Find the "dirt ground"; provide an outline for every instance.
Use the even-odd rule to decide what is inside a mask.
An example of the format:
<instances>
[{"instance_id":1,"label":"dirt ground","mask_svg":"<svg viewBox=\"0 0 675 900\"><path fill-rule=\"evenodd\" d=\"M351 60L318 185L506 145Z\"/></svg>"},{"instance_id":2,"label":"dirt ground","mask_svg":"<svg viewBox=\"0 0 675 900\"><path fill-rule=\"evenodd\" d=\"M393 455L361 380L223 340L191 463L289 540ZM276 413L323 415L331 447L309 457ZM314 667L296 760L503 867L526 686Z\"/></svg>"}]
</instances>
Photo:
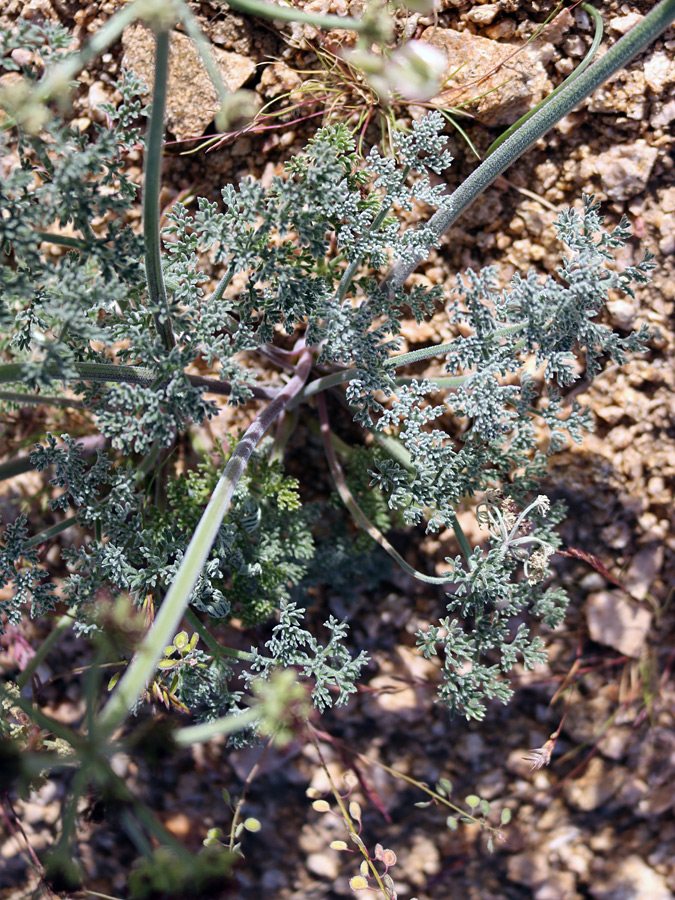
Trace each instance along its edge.
<instances>
[{"instance_id":1,"label":"dirt ground","mask_svg":"<svg viewBox=\"0 0 675 900\"><path fill-rule=\"evenodd\" d=\"M516 270L555 271L559 261L553 226L558 210L594 192L611 226L626 214L635 236L622 252L622 265L635 264L648 249L659 263L652 282L635 297L610 302L607 324L624 333L644 322L659 332L647 351L603 373L582 397L595 414L596 433L556 458L545 493L566 500L570 512L562 532L565 545L597 556L624 592L579 558L559 556L555 568L572 599L565 628L545 635L550 661L532 673L516 671L516 695L509 706L492 705L484 722L468 725L434 702L438 667L416 654L414 633L439 617L444 607L442 592L398 573L378 592L360 591L347 608L341 597L325 598L331 613L351 618L353 645L372 656L362 689L349 705L317 719L321 751L335 780L352 777L352 794L363 809L363 838L370 848L379 842L399 856L392 873L400 899L444 900L671 900L675 895L675 742L674 714L675 456L674 356L675 268L675 33L672 28L633 63L541 140L460 219L413 279L449 285L455 271L495 264L506 284ZM454 105L476 96L476 58L510 73L508 82L465 108L474 116L458 120L480 154L508 124L565 78L591 42L590 18L582 9L562 14L525 48L525 43L554 8L550 0L444 0L438 19L399 16L398 30L442 43L449 28L464 36L452 65L467 64L446 98ZM261 821L261 831L242 837L244 855L222 897L327 900L354 895L348 882L358 871L358 857L328 847L345 834L341 818L313 810L307 788L326 789L315 746L296 740L286 751L268 750L248 787L244 813ZM220 148L181 157L189 139L213 133L214 96L186 38L178 34L174 43L164 203L186 190L217 200L222 184L246 174L269 180L321 122L318 104ZM196 850L210 827L229 828L231 813L220 796L223 786L236 796L265 748L230 751L216 742L171 757L159 772L120 754L116 771L144 798L171 832ZM190 4L214 44L229 87L250 86L265 103L301 85L321 49L348 38L299 26L278 27L229 10L223 0ZM40 857L57 835L66 782L56 777L27 800L13 801L22 832L0 818L0 899L49 896L26 865L27 845ZM124 835L85 815L77 832L88 891L125 898L127 870L136 853ZM85 74L72 113L83 125L96 119L123 64L148 71L147 33L135 26ZM446 827L447 809L415 806L426 796L411 780L433 785L448 778L459 806L470 793L512 810L512 819L491 854L477 826ZM87 645L67 633L48 659L48 712L73 723L82 712L81 680L66 673L87 661ZM57 18L83 40L122 4L117 0L82 5L74 0L6 0L4 17ZM653 4L645 0L599 3L608 43L622 36ZM441 314L421 325L404 324L405 350L443 341L450 334ZM448 131L455 162L447 181L451 188L474 168L477 160L458 131ZM443 565L451 550L451 536L440 534L419 540L420 568ZM524 757L556 731L563 721L550 766L533 771ZM309 9L340 14L359 9L345 0L310 0ZM0 664L9 678L16 673L15 640L0 645ZM21 637L33 644L45 636L49 624L29 622ZM239 415L226 408L213 431L236 429ZM378 117L373 115L364 143L379 139ZM404 119L422 111L405 106L396 112ZM504 49L522 51L506 60Z\"/></svg>"}]
</instances>

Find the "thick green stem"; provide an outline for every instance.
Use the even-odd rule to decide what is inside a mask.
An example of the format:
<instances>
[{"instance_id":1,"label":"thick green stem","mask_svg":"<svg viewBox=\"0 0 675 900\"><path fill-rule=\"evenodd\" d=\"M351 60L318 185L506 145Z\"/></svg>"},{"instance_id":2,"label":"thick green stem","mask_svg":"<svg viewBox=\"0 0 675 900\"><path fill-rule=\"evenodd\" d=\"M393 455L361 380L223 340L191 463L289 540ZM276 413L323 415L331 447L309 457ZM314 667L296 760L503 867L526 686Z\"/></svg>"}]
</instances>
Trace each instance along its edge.
<instances>
[{"instance_id":1,"label":"thick green stem","mask_svg":"<svg viewBox=\"0 0 675 900\"><path fill-rule=\"evenodd\" d=\"M150 368L102 363L74 363L73 367L79 380L100 383L127 383L151 387L157 383L157 374ZM203 386L206 393L229 396L232 390L230 382L194 375L186 375L188 382L195 387ZM0 364L0 383L16 383L22 381L24 366L20 363ZM278 394L280 389L254 386L249 386L254 398L269 400L274 399ZM57 379L68 380L69 376L61 375L57 368L48 366L47 373ZM71 405L63 401L58 405ZM44 403L49 403L49 399L44 399ZM35 395L38 399L41 395Z\"/></svg>"},{"instance_id":2,"label":"thick green stem","mask_svg":"<svg viewBox=\"0 0 675 900\"><path fill-rule=\"evenodd\" d=\"M177 573L164 599L154 622L100 716L99 723L104 730L112 731L119 725L134 707L153 674L166 646L171 640L186 609L193 590L200 576L228 509L235 489L255 448L267 430L304 384L311 368L312 356L306 349L300 357L295 375L281 392L256 418L237 445L194 532Z\"/></svg>"},{"instance_id":3,"label":"thick green stem","mask_svg":"<svg viewBox=\"0 0 675 900\"><path fill-rule=\"evenodd\" d=\"M221 645L211 634L192 609L188 607L185 611L184 618L195 630L213 655L217 658L227 657L245 661L249 661L253 659L252 653L250 653Z\"/></svg>"},{"instance_id":4,"label":"thick green stem","mask_svg":"<svg viewBox=\"0 0 675 900\"><path fill-rule=\"evenodd\" d=\"M344 29L369 34L373 33L373 22L365 17L359 20L348 16L324 15L305 12L291 6L282 6L258 0L228 0L228 6L236 10L264 18L278 21L306 23L325 30L338 29Z\"/></svg>"},{"instance_id":5,"label":"thick green stem","mask_svg":"<svg viewBox=\"0 0 675 900\"><path fill-rule=\"evenodd\" d=\"M561 92L564 87L574 81L588 68L595 56L601 44L604 30L602 18L596 9L588 3L581 3L580 7L591 15L595 23L596 29L592 43L586 55L577 68L555 89L546 97L513 124L491 144L486 152L486 157L492 153L539 110L545 105L549 103Z\"/></svg>"},{"instance_id":6,"label":"thick green stem","mask_svg":"<svg viewBox=\"0 0 675 900\"><path fill-rule=\"evenodd\" d=\"M564 86L558 95L540 109L484 161L453 193L446 204L431 217L428 224L438 239L484 191L487 187L540 138L646 47L675 20L675 0L663 0L588 69L571 83ZM384 280L389 285L401 285L424 258L424 254L413 254L397 261Z\"/></svg>"},{"instance_id":7,"label":"thick green stem","mask_svg":"<svg viewBox=\"0 0 675 900\"><path fill-rule=\"evenodd\" d=\"M171 326L161 261L160 206L159 198L161 185L162 153L168 72L169 40L169 30L162 30L156 34L156 51L153 93L146 148L143 199L143 229L145 248L145 264L147 284L157 329L167 349L175 347L175 340Z\"/></svg>"}]
</instances>

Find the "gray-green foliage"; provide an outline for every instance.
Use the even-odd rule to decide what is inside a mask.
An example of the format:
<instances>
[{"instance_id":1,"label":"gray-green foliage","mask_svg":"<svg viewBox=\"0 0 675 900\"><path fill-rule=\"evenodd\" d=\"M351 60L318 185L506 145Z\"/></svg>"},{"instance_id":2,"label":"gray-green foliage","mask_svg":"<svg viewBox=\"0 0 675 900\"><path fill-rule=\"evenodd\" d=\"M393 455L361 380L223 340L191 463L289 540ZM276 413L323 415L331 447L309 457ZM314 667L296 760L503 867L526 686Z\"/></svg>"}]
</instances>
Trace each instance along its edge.
<instances>
[{"instance_id":1,"label":"gray-green foliage","mask_svg":"<svg viewBox=\"0 0 675 900\"><path fill-rule=\"evenodd\" d=\"M218 406L185 371L197 359L217 368L232 405L275 394L283 383L262 384L250 361L255 353L284 371L296 363L298 348L312 347L315 378L333 373L347 385L341 397L363 429L398 439L395 457L371 456L370 486L382 492L394 517L429 530L457 529L457 506L484 493L488 545L450 559L448 615L417 637L424 654L445 654L440 698L454 711L481 718L486 698L508 699L510 689L501 677L520 659L530 667L542 656L542 644L519 619L541 619L552 627L563 618L564 592L550 586L549 556L559 544L554 531L563 511L535 499L550 454L588 428L588 415L576 404L563 409L558 389L576 380L580 358L592 378L605 356L622 363L626 351L639 349L646 333L621 338L597 322L611 289L631 293L651 266L649 260L619 273L606 265L628 236L624 223L608 235L591 197L581 213L570 209L558 218L564 260L554 278L531 271L503 290L491 268L458 275L450 301L440 289L395 287L381 276L391 256L426 254L437 239L425 225L403 228L396 212L418 202L443 207L445 186L430 180L450 165L439 114L426 115L398 137L396 161L374 150L363 163L345 126L325 127L267 188L251 178L222 190L222 205L200 199L195 210L174 203L164 230L164 270L173 343L160 339L155 323L167 310L151 303L143 281L143 242L124 221L138 194L124 172L125 155L142 142L138 83L129 74L119 88L124 100L92 137L54 120L37 136L17 131L18 162L0 185L0 280L4 362L20 366L12 380L43 389L65 381L83 395L109 448L88 468L68 435L61 446L50 436L31 454L36 469L54 468L54 513L73 509L92 538L62 554L71 568L62 595L81 612L81 630L93 628L87 610L103 586L128 593L140 604L149 594L158 604L181 564L186 546L219 473L208 460L198 471L181 475L164 462L159 505L137 455L151 463L188 428L218 414ZM190 599L193 608L221 621L235 613L250 625L279 613L270 640L248 653L245 680L281 666L297 666L312 683L315 702L322 708L354 691L366 655L350 655L346 625L329 616L325 646L301 625L303 588L318 582L315 558L330 559L328 542L317 539L318 509L300 506L298 490L271 456L285 444L281 439L254 455ZM443 401L431 404L439 389L431 380L396 381L395 360L402 318L411 310L419 322L441 302L464 334L442 350L453 386ZM13 581L17 592L2 608L13 623L29 599L33 616L53 607L53 591L21 519L5 530L0 585ZM228 686L235 670L216 655L203 679L186 667L180 682L180 699L209 719L236 708L241 694ZM44 240L68 225L77 236L58 259L46 252ZM344 530L332 559L367 570L370 552L345 558ZM222 274L217 289L206 292L205 254ZM3 36L5 61L12 46L28 45L25 30ZM278 335L300 335L295 355L281 351ZM451 435L433 424L450 414L462 427ZM526 367L533 357L539 373L535 379Z\"/></svg>"}]
</instances>

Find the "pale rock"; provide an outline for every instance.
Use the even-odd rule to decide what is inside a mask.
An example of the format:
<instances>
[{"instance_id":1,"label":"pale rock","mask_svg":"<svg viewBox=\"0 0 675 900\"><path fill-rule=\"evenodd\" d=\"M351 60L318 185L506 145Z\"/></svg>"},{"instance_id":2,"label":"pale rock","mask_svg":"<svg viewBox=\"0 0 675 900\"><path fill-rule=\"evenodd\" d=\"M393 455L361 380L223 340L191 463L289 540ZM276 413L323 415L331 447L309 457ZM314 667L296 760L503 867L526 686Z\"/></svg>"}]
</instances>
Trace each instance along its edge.
<instances>
[{"instance_id":1,"label":"pale rock","mask_svg":"<svg viewBox=\"0 0 675 900\"><path fill-rule=\"evenodd\" d=\"M589 882L589 891L594 900L674 900L673 893L668 889L664 877L652 869L636 853L624 858L621 854L614 854L611 867L607 866L603 873L607 872L606 877L596 876Z\"/></svg>"},{"instance_id":2,"label":"pale rock","mask_svg":"<svg viewBox=\"0 0 675 900\"><path fill-rule=\"evenodd\" d=\"M651 625L652 615L648 610L631 603L617 594L607 591L602 591L588 596L586 606L586 615L590 636L594 641L613 648L624 655L635 658L639 658Z\"/></svg>"},{"instance_id":3,"label":"pale rock","mask_svg":"<svg viewBox=\"0 0 675 900\"><path fill-rule=\"evenodd\" d=\"M653 127L660 127L668 125L675 119L675 99L661 105L651 117L650 122Z\"/></svg>"},{"instance_id":4,"label":"pale rock","mask_svg":"<svg viewBox=\"0 0 675 900\"><path fill-rule=\"evenodd\" d=\"M570 805L583 812L590 812L604 806L618 791L625 778L626 770L616 766L609 767L597 756L592 758L581 776L564 784L565 797Z\"/></svg>"},{"instance_id":5,"label":"pale rock","mask_svg":"<svg viewBox=\"0 0 675 900\"><path fill-rule=\"evenodd\" d=\"M499 6L495 4L485 4L485 5L474 7L468 11L466 18L478 25L487 25L491 24L499 13Z\"/></svg>"},{"instance_id":6,"label":"pale rock","mask_svg":"<svg viewBox=\"0 0 675 900\"><path fill-rule=\"evenodd\" d=\"M510 857L507 863L507 871L509 879L514 882L529 887L534 887L542 884L550 877L551 873L547 856L538 849L532 849Z\"/></svg>"},{"instance_id":7,"label":"pale rock","mask_svg":"<svg viewBox=\"0 0 675 900\"><path fill-rule=\"evenodd\" d=\"M632 28L642 20L643 16L635 12L631 12L626 15L610 19L608 23L609 28L621 34L625 34Z\"/></svg>"},{"instance_id":8,"label":"pale rock","mask_svg":"<svg viewBox=\"0 0 675 900\"><path fill-rule=\"evenodd\" d=\"M334 881L340 872L339 855L337 851L329 851L325 852L320 852L310 853L307 858L306 863L307 869L313 874L327 881Z\"/></svg>"},{"instance_id":9,"label":"pale rock","mask_svg":"<svg viewBox=\"0 0 675 900\"><path fill-rule=\"evenodd\" d=\"M542 884L536 887L533 893L534 900L579 900L581 895L576 891L576 880L573 872L561 871L554 871L545 880Z\"/></svg>"},{"instance_id":10,"label":"pale rock","mask_svg":"<svg viewBox=\"0 0 675 900\"><path fill-rule=\"evenodd\" d=\"M430 102L440 105L455 105L471 99L468 109L487 125L510 125L548 94L552 87L544 66L551 58L553 49L551 44L538 44L514 54L514 47L465 32L458 32L451 29L429 27L420 38L444 50L448 61L444 77L452 77L443 92Z\"/></svg>"},{"instance_id":11,"label":"pale rock","mask_svg":"<svg viewBox=\"0 0 675 900\"><path fill-rule=\"evenodd\" d=\"M635 320L640 310L641 302L638 297L631 297L627 295L610 297L606 303L607 309L614 322L620 328L626 331L630 331L634 328Z\"/></svg>"},{"instance_id":12,"label":"pale rock","mask_svg":"<svg viewBox=\"0 0 675 900\"><path fill-rule=\"evenodd\" d=\"M621 201L629 198L644 191L658 154L658 148L649 146L646 140L640 139L630 144L622 144L614 146L595 157L593 161L595 172L601 178L604 191L610 199Z\"/></svg>"},{"instance_id":13,"label":"pale rock","mask_svg":"<svg viewBox=\"0 0 675 900\"><path fill-rule=\"evenodd\" d=\"M663 562L663 546L655 543L641 549L634 557L624 578L624 585L634 598L641 600L645 599L651 586L661 569Z\"/></svg>"},{"instance_id":14,"label":"pale rock","mask_svg":"<svg viewBox=\"0 0 675 900\"><path fill-rule=\"evenodd\" d=\"M91 117L98 122L105 122L107 114L99 107L103 104L110 102L111 98L110 93L110 89L100 82L96 80L89 88L87 101Z\"/></svg>"},{"instance_id":15,"label":"pale rock","mask_svg":"<svg viewBox=\"0 0 675 900\"><path fill-rule=\"evenodd\" d=\"M659 248L664 255L672 254L675 250L675 214L670 213L663 216L659 223L659 230L662 236L659 242Z\"/></svg>"},{"instance_id":16,"label":"pale rock","mask_svg":"<svg viewBox=\"0 0 675 900\"><path fill-rule=\"evenodd\" d=\"M644 73L646 82L649 88L655 93L660 93L668 83L675 81L675 61L670 54L662 50L657 50L646 61L644 65Z\"/></svg>"},{"instance_id":17,"label":"pale rock","mask_svg":"<svg viewBox=\"0 0 675 900\"><path fill-rule=\"evenodd\" d=\"M300 75L284 63L280 62L276 62L265 67L262 73L260 81L260 85L265 95L272 98L276 97L280 94L290 92L300 87L302 83Z\"/></svg>"},{"instance_id":18,"label":"pale rock","mask_svg":"<svg viewBox=\"0 0 675 900\"><path fill-rule=\"evenodd\" d=\"M167 128L179 140L201 136L220 108L217 92L210 79L203 62L191 40L180 32L172 31L171 36L166 115ZM124 53L122 65L131 68L151 89L154 78L155 41L151 31L139 24L126 29L122 36ZM213 47L211 49L226 87L232 92L241 87L255 71L255 62L248 57Z\"/></svg>"}]
</instances>

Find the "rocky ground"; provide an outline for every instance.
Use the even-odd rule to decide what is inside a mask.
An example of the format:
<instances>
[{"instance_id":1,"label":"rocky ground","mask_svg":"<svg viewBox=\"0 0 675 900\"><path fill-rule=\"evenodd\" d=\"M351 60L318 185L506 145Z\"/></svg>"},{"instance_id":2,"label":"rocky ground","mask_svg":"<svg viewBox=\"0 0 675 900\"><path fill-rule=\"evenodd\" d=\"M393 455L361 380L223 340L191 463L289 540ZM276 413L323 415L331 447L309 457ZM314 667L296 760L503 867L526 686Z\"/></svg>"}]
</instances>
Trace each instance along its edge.
<instances>
[{"instance_id":1,"label":"rocky ground","mask_svg":"<svg viewBox=\"0 0 675 900\"><path fill-rule=\"evenodd\" d=\"M570 516L563 529L565 544L597 556L622 589L580 559L560 557L556 568L572 599L565 629L545 636L551 649L548 666L516 676L518 690L510 707L492 706L484 723L467 725L434 703L437 668L414 652L414 633L439 616L443 594L400 575L374 597L363 591L350 610L355 644L373 657L362 690L346 709L336 710L315 723L323 734L318 746L334 779L354 781L351 797L363 806L363 838L371 849L379 842L399 856L392 873L400 898L494 900L671 900L675 895L675 755L673 645L675 418L674 384L675 228L675 35L672 30L547 135L467 212L415 276L420 282L450 284L456 270L495 264L504 280L530 266L552 273L559 262L553 226L557 210L595 192L611 225L627 214L635 236L622 253L623 265L635 264L648 249L659 261L651 286L610 304L608 325L624 332L645 322L658 331L648 350L621 369L608 369L584 395L596 418L596 433L557 459L546 492L567 500ZM414 34L449 49L456 74L442 100L454 106L495 88L464 108L475 117L460 120L478 152L573 69L590 44L590 17L582 9L562 13L525 48L525 43L554 7L548 0L446 1L437 19L399 18L399 34ZM325 900L353 895L347 881L358 871L358 857L330 849L330 842L345 836L341 818L313 809L305 790L326 787L315 744L296 741L285 751L268 750L248 788L244 812L261 820L261 831L243 837L244 858L223 897ZM186 190L216 199L223 183L246 174L269 180L321 120L290 114L269 128L207 153L179 156L211 128L217 99L186 37L175 34L168 115L169 139L165 203ZM265 103L316 77L325 96L326 75L308 76L320 53L347 38L298 26L277 27L231 11L222 0L191 4L213 44L228 87L251 86ZM237 795L264 748L235 751L214 744L176 756L159 772L120 756L117 771L145 798L171 832L196 850L210 826L229 827L231 814L220 796L222 786ZM24 832L6 828L0 852L1 900L42 895L25 863L27 845L39 855L51 844L61 812L64 784L56 779L15 807ZM147 76L150 57L148 33L136 25L86 73L72 113L84 125L97 119L123 64ZM124 838L101 823L83 820L78 837L89 890L124 898L127 868L135 854ZM473 793L513 812L493 853L488 853L486 832L469 824L450 831L442 805L417 806L426 796L414 781L433 784L449 778L456 803ZM81 682L66 672L87 661L85 644L66 634L49 660L47 711L73 723L82 712ZM84 40L122 4L117 0L82 5L74 0L8 0L3 15L57 18ZM653 3L609 0L600 7L609 43L625 33ZM424 325L405 324L407 350L450 336L440 314ZM46 625L35 623L6 643L0 661L9 673L17 670L16 646L43 638ZM450 186L475 168L475 158L458 132L449 132L455 161ZM452 548L448 534L422 540L419 559L442 568ZM533 771L525 758L563 723L550 766ZM358 9L346 0L311 0L306 8L339 14ZM218 420L223 431L239 424L231 411ZM335 615L346 614L341 600L328 598ZM423 111L409 106L397 111L403 118ZM375 116L367 140L378 136ZM306 104L304 116L322 108ZM478 89L479 77L496 69Z\"/></svg>"}]
</instances>

